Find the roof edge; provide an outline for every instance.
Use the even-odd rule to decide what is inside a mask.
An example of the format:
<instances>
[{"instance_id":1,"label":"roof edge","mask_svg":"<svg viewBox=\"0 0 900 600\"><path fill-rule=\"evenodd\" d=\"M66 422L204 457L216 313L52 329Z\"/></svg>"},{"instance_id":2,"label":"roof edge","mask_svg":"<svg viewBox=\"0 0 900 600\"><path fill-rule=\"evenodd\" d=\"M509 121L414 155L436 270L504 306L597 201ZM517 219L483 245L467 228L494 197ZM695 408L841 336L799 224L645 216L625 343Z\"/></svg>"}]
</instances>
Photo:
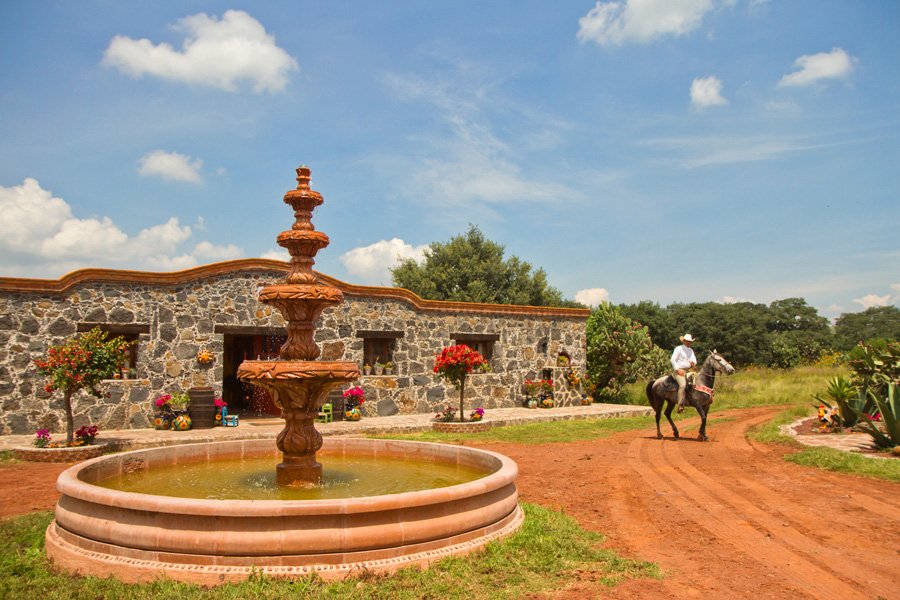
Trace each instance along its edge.
<instances>
[{"instance_id":1,"label":"roof edge","mask_svg":"<svg viewBox=\"0 0 900 600\"><path fill-rule=\"evenodd\" d=\"M0 277L0 293L44 294L61 295L80 285L103 284L173 286L186 284L199 279L252 271L268 271L286 274L291 270L288 262L269 259L238 259L217 263L213 263L175 272L154 272L97 268L80 269L67 274L56 280ZM356 285L344 282L333 277L316 272L320 282L336 287L347 295L391 299L407 302L420 310L443 312L490 313L499 314L586 318L590 315L590 309L547 307L427 300L406 289L400 288Z\"/></svg>"}]
</instances>

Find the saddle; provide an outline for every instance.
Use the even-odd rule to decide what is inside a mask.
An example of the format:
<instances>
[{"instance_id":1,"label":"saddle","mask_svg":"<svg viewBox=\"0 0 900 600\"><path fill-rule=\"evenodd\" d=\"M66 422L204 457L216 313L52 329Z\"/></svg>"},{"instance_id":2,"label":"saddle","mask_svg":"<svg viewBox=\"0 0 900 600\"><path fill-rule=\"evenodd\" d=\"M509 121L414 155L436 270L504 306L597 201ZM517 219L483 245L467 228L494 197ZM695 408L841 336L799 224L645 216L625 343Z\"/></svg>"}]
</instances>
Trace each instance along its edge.
<instances>
[{"instance_id":1,"label":"saddle","mask_svg":"<svg viewBox=\"0 0 900 600\"><path fill-rule=\"evenodd\" d=\"M662 387L665 392L677 391L678 385L672 374L666 376L662 383ZM696 373L692 372L686 372L686 384L685 393L689 399L694 386L694 378Z\"/></svg>"}]
</instances>

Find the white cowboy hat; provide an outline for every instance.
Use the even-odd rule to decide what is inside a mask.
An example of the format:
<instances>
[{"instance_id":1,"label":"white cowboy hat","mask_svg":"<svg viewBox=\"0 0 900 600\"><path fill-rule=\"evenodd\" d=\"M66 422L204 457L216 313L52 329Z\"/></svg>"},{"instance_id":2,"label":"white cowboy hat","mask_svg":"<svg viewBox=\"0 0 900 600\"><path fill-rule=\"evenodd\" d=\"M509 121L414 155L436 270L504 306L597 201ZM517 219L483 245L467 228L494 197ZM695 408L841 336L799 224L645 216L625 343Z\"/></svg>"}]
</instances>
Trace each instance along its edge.
<instances>
[{"instance_id":1,"label":"white cowboy hat","mask_svg":"<svg viewBox=\"0 0 900 600\"><path fill-rule=\"evenodd\" d=\"M694 340L691 335L692 334L686 334L680 338L681 341L686 342L693 342Z\"/></svg>"}]
</instances>

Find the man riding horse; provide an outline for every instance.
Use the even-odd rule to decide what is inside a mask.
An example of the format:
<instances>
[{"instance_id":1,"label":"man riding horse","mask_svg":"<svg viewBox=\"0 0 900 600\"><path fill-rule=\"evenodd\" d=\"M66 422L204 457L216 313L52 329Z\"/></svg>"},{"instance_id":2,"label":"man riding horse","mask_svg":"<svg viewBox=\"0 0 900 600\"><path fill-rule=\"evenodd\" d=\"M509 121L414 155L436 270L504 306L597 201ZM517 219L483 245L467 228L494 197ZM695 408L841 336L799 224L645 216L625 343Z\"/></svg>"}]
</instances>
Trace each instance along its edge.
<instances>
[{"instance_id":1,"label":"man riding horse","mask_svg":"<svg viewBox=\"0 0 900 600\"><path fill-rule=\"evenodd\" d=\"M697 365L697 361L691 347L693 340L692 336L688 333L681 337L682 345L675 348L670 361L674 369L673 376L678 385L677 396L678 401L677 406L677 412L681 414L684 410L685 397L686 377L687 370Z\"/></svg>"}]
</instances>

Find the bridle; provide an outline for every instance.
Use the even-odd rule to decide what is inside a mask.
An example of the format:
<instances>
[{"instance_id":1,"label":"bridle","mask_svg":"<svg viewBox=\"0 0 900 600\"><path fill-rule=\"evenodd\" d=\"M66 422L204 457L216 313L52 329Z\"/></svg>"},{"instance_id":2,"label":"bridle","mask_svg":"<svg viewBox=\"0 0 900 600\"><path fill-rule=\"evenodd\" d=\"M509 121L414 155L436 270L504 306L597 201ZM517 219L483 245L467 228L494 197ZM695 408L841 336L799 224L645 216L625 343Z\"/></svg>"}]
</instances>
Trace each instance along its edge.
<instances>
[{"instance_id":1,"label":"bridle","mask_svg":"<svg viewBox=\"0 0 900 600\"><path fill-rule=\"evenodd\" d=\"M718 371L713 367L711 375L707 375L712 378L712 387L708 387L694 383L693 388L698 391L707 394L712 402L714 398L714 394L715 378ZM714 351L711 355L721 368L723 372L727 372L725 366L730 364L721 355Z\"/></svg>"}]
</instances>

